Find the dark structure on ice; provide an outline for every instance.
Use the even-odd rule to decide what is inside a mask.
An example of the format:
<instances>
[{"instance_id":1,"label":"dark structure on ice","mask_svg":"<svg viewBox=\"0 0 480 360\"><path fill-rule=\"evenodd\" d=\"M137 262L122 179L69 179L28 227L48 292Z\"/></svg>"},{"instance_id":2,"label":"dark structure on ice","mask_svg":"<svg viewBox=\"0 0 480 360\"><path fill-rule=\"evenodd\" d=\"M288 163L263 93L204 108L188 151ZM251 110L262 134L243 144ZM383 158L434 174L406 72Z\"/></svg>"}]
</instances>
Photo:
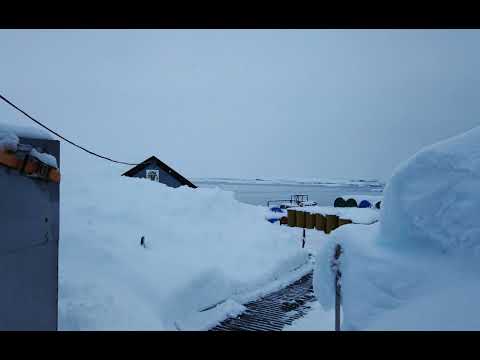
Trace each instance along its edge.
<instances>
[{"instance_id":1,"label":"dark structure on ice","mask_svg":"<svg viewBox=\"0 0 480 360\"><path fill-rule=\"evenodd\" d=\"M348 207L357 207L358 205L357 206L357 201L355 199L351 198L347 200L346 201L345 206Z\"/></svg>"},{"instance_id":2,"label":"dark structure on ice","mask_svg":"<svg viewBox=\"0 0 480 360\"><path fill-rule=\"evenodd\" d=\"M346 207L346 203L344 199L341 197L339 197L335 199L334 203L334 207Z\"/></svg>"},{"instance_id":3,"label":"dark structure on ice","mask_svg":"<svg viewBox=\"0 0 480 360\"><path fill-rule=\"evenodd\" d=\"M149 178L150 180L159 182L174 188L186 185L192 188L198 188L194 184L163 162L154 156L152 156L121 175L124 176L142 178Z\"/></svg>"}]
</instances>

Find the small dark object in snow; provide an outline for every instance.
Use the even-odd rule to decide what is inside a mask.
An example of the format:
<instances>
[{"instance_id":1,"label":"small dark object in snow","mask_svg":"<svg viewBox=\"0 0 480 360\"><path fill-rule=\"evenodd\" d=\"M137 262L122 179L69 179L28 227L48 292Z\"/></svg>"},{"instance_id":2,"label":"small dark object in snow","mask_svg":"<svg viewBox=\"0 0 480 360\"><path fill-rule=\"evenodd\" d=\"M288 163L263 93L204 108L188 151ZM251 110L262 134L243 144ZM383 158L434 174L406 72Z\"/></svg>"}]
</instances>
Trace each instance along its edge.
<instances>
[{"instance_id":1,"label":"small dark object in snow","mask_svg":"<svg viewBox=\"0 0 480 360\"><path fill-rule=\"evenodd\" d=\"M145 248L146 247L145 244L145 238L143 235L141 238L140 245Z\"/></svg>"},{"instance_id":2,"label":"small dark object in snow","mask_svg":"<svg viewBox=\"0 0 480 360\"><path fill-rule=\"evenodd\" d=\"M379 209L380 209L381 205L381 201L378 201L375 205L376 208Z\"/></svg>"}]
</instances>

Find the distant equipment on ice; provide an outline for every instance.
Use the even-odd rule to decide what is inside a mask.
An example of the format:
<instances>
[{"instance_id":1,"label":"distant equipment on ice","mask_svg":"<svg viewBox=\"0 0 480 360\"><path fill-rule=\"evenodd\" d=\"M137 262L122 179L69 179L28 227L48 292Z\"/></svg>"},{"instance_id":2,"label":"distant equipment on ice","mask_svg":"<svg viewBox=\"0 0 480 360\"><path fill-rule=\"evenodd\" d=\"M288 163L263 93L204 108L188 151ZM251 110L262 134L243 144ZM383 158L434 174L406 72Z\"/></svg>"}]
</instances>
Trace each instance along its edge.
<instances>
[{"instance_id":1,"label":"distant equipment on ice","mask_svg":"<svg viewBox=\"0 0 480 360\"><path fill-rule=\"evenodd\" d=\"M304 206L313 206L317 205L317 203L313 201L309 201L308 199L308 195L302 194L296 194L291 196L289 200L271 200L267 201L267 205L269 208L271 204L277 204L277 206L270 209L275 212L274 208L284 209L288 209L289 207Z\"/></svg>"}]
</instances>

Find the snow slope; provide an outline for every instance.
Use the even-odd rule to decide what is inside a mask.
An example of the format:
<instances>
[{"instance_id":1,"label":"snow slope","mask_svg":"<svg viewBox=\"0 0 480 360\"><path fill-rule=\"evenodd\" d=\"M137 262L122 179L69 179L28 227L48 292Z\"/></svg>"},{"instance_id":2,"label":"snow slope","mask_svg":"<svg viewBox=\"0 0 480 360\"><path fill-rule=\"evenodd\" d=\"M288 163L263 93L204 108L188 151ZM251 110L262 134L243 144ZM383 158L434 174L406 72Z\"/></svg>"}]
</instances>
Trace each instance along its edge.
<instances>
[{"instance_id":1,"label":"snow slope","mask_svg":"<svg viewBox=\"0 0 480 360\"><path fill-rule=\"evenodd\" d=\"M175 189L147 180L119 176L118 170L105 167L102 171L76 173L70 170L62 172L61 197L61 221L59 307L59 327L63 330L91 330L204 329L224 319L227 315L244 311L241 302L275 281L279 284L295 280L311 268L307 251L301 249L297 236L265 221L263 208L240 203L235 200L232 193L216 189L192 189L185 187ZM141 236L145 236L146 248L140 246ZM297 278L292 278L292 270L297 272Z\"/></svg>"},{"instance_id":2,"label":"snow slope","mask_svg":"<svg viewBox=\"0 0 480 360\"><path fill-rule=\"evenodd\" d=\"M479 263L480 239L480 224L477 219L480 208L480 197L477 190L480 171L480 127L469 132L428 147L424 149L398 167L386 187L380 223L372 225L346 225L334 231L317 256L314 283L316 295L323 308L329 310L333 305L333 274L330 263L335 243L340 243L344 251L340 259L343 315L342 330L480 330L480 316L476 299L480 298L480 267Z\"/></svg>"}]
</instances>

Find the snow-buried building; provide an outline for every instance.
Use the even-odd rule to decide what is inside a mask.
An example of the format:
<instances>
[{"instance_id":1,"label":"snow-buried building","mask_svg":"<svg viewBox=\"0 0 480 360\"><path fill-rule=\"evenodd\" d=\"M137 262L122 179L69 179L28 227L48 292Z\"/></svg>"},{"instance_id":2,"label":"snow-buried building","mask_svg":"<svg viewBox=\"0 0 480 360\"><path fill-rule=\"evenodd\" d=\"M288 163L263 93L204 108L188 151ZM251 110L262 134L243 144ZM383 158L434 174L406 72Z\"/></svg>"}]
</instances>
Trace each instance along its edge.
<instances>
[{"instance_id":1,"label":"snow-buried building","mask_svg":"<svg viewBox=\"0 0 480 360\"><path fill-rule=\"evenodd\" d=\"M155 156L152 156L121 175L123 176L145 178L162 183L170 187L176 188L185 185L194 188L198 187L166 164L161 161Z\"/></svg>"}]
</instances>

